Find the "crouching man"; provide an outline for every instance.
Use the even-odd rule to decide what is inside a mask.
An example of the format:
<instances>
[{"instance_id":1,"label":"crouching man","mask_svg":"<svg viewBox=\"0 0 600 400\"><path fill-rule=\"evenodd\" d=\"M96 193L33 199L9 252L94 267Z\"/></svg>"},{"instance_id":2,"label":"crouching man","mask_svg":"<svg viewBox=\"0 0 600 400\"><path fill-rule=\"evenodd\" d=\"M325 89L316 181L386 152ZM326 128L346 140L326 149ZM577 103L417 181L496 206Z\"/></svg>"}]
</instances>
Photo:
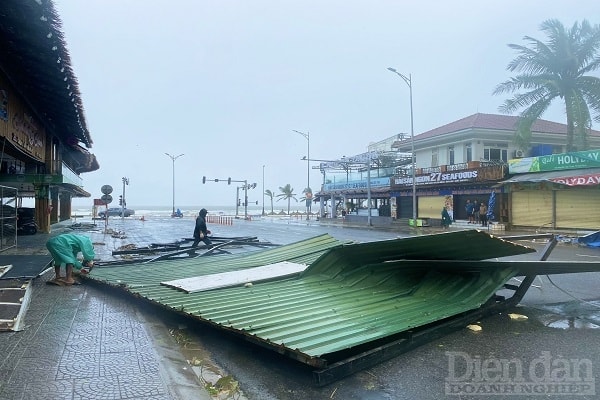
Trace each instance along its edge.
<instances>
[{"instance_id":1,"label":"crouching man","mask_svg":"<svg viewBox=\"0 0 600 400\"><path fill-rule=\"evenodd\" d=\"M63 286L68 285L72 285L76 282L73 277L73 268L77 269L80 273L87 274L93 267L93 261L95 254L93 245L89 237L75 234L68 233L55 236L47 241L46 246L52 257L55 271L55 278L47 283ZM65 265L65 277L60 276L61 265ZM78 260L79 252L83 257L83 263ZM84 266L87 270L83 270Z\"/></svg>"}]
</instances>

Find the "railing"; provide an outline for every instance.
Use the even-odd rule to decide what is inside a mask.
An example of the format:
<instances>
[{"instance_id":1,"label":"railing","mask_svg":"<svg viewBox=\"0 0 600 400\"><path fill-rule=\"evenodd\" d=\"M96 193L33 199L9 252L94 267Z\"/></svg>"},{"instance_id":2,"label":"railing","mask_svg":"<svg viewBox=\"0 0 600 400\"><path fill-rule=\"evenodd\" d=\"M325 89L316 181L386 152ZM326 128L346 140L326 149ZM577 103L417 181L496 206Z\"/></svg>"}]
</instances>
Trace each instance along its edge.
<instances>
[{"instance_id":1,"label":"railing","mask_svg":"<svg viewBox=\"0 0 600 400\"><path fill-rule=\"evenodd\" d=\"M421 168L421 174L424 174L437 173L441 172L441 166L437 166L435 167L431 167Z\"/></svg>"},{"instance_id":2,"label":"railing","mask_svg":"<svg viewBox=\"0 0 600 400\"><path fill-rule=\"evenodd\" d=\"M457 164L447 165L446 168L447 171L454 171L465 170L469 168L468 163L461 163Z\"/></svg>"},{"instance_id":3,"label":"railing","mask_svg":"<svg viewBox=\"0 0 600 400\"><path fill-rule=\"evenodd\" d=\"M68 165L61 161L58 160L54 162L54 166L52 174L58 174L62 175L62 182L78 186L83 188L83 179L72 170Z\"/></svg>"}]
</instances>

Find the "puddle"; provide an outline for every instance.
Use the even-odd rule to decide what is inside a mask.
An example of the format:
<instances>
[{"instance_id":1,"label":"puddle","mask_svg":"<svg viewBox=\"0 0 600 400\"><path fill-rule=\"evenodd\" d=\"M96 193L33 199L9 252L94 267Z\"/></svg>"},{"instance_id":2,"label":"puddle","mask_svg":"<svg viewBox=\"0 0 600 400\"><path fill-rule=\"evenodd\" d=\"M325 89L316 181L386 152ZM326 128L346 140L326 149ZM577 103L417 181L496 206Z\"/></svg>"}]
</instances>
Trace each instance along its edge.
<instances>
[{"instance_id":1,"label":"puddle","mask_svg":"<svg viewBox=\"0 0 600 400\"><path fill-rule=\"evenodd\" d=\"M600 329L600 301L593 301L587 302L573 301L569 302L541 305L532 308L530 317L538 321L546 327L566 330L579 329Z\"/></svg>"},{"instance_id":2,"label":"puddle","mask_svg":"<svg viewBox=\"0 0 600 400\"><path fill-rule=\"evenodd\" d=\"M596 329L600 328L600 326L589 322L580 320L573 318L568 319L552 320L546 321L546 323L542 322L546 326L551 328L566 329Z\"/></svg>"}]
</instances>

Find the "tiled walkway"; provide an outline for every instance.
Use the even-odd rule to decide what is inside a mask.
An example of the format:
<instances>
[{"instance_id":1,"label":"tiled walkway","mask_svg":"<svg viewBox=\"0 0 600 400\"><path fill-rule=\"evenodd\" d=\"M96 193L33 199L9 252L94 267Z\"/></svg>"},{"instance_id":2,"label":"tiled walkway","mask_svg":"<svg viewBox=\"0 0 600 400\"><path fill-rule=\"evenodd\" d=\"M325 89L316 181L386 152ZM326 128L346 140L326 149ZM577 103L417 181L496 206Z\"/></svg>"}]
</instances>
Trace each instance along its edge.
<instances>
[{"instance_id":1,"label":"tiled walkway","mask_svg":"<svg viewBox=\"0 0 600 400\"><path fill-rule=\"evenodd\" d=\"M0 400L54 399L207 399L211 398L190 369L164 324L129 297L105 292L105 288L87 284L65 287L49 285L45 283L54 274L50 272L34 280L30 302L26 312L22 330L18 332L0 332ZM32 251L45 243L44 235L35 235L39 245L23 243L21 247Z\"/></svg>"}]
</instances>

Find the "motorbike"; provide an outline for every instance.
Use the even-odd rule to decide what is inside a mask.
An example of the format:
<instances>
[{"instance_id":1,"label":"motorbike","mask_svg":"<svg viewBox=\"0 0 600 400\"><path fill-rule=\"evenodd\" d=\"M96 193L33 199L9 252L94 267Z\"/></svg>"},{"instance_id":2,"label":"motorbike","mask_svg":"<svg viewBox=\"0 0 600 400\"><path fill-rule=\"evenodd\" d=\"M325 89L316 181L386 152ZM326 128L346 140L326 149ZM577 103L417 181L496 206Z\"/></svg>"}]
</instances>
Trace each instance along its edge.
<instances>
[{"instance_id":1,"label":"motorbike","mask_svg":"<svg viewBox=\"0 0 600 400\"><path fill-rule=\"evenodd\" d=\"M35 221L36 220L30 219L23 220L19 219L17 219L17 235L33 235L37 233L38 229L38 227Z\"/></svg>"},{"instance_id":2,"label":"motorbike","mask_svg":"<svg viewBox=\"0 0 600 400\"><path fill-rule=\"evenodd\" d=\"M33 235L37 233L38 229L37 223L35 221L35 208L27 208L21 207L17 209L17 218L16 222L18 235Z\"/></svg>"}]
</instances>

